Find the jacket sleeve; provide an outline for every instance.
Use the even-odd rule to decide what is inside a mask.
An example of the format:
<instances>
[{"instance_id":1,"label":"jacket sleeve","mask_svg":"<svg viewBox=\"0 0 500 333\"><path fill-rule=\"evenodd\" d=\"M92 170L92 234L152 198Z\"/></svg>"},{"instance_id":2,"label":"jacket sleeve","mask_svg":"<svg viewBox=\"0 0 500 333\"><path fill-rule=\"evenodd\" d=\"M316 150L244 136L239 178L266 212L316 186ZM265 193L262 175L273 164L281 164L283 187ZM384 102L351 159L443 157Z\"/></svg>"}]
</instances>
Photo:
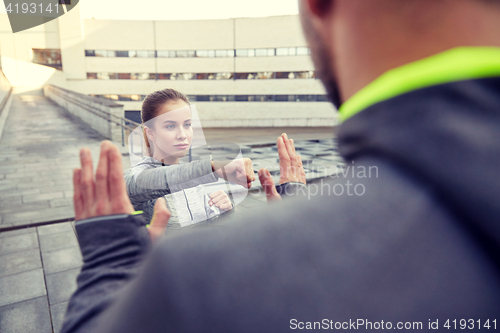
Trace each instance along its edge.
<instances>
[{"instance_id":1,"label":"jacket sleeve","mask_svg":"<svg viewBox=\"0 0 500 333\"><path fill-rule=\"evenodd\" d=\"M138 270L139 264L150 245L149 235L140 216L124 215L113 215L100 217L77 221L75 227L80 245L84 263L77 279L77 289L70 299L63 325L62 332L94 332L102 312L112 304L115 297L135 274Z\"/></svg>"},{"instance_id":2,"label":"jacket sleeve","mask_svg":"<svg viewBox=\"0 0 500 333\"><path fill-rule=\"evenodd\" d=\"M132 203L136 209L141 204L150 200L159 198L165 195L185 189L191 188L201 184L212 183L218 180L212 171L211 160L201 160L192 162L188 164L165 166L155 168L145 169L135 167L126 171L124 176L126 182L127 192Z\"/></svg>"}]
</instances>

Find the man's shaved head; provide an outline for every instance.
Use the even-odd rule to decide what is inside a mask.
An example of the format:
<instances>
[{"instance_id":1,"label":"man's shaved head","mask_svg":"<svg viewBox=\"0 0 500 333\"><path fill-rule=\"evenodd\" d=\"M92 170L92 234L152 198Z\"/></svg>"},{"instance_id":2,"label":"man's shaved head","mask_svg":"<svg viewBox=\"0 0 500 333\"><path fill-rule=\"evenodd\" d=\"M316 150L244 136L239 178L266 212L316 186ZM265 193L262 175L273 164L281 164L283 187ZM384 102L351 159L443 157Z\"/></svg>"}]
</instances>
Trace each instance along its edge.
<instances>
[{"instance_id":1,"label":"man's shaved head","mask_svg":"<svg viewBox=\"0 0 500 333\"><path fill-rule=\"evenodd\" d=\"M305 35L311 48L312 56L318 76L322 81L332 101L339 99L344 101L383 73L393 68L460 46L500 46L500 0L299 0L301 19Z\"/></svg>"}]
</instances>

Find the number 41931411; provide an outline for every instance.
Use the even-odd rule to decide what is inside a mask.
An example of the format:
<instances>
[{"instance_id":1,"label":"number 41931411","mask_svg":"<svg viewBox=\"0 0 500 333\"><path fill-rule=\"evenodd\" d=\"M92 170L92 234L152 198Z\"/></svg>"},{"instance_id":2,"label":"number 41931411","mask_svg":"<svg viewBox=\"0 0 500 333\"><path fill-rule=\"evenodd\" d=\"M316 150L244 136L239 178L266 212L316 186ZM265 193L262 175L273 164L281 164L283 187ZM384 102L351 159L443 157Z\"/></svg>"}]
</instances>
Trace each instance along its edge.
<instances>
[{"instance_id":1,"label":"number 41931411","mask_svg":"<svg viewBox=\"0 0 500 333\"><path fill-rule=\"evenodd\" d=\"M43 14L43 4L41 3L37 5L36 3L15 3L13 7L11 2L9 4L6 9L7 14L15 13L13 14L26 13L30 12L28 13L34 14L36 13ZM52 10L52 5L50 2L47 7L45 9L45 13L52 13L53 9ZM59 9L58 3L54 4L55 9L54 10L57 15L58 13L58 7ZM38 10L38 6L39 8L39 13Z\"/></svg>"},{"instance_id":2,"label":"number 41931411","mask_svg":"<svg viewBox=\"0 0 500 333\"><path fill-rule=\"evenodd\" d=\"M465 329L489 329L491 328L496 330L496 319L491 321L491 325L489 319L487 320L481 325L481 320L476 320L472 319L466 320L467 319L462 319L458 321L456 319L450 321L449 318L443 326L444 327L448 329L458 329L456 328Z\"/></svg>"}]
</instances>

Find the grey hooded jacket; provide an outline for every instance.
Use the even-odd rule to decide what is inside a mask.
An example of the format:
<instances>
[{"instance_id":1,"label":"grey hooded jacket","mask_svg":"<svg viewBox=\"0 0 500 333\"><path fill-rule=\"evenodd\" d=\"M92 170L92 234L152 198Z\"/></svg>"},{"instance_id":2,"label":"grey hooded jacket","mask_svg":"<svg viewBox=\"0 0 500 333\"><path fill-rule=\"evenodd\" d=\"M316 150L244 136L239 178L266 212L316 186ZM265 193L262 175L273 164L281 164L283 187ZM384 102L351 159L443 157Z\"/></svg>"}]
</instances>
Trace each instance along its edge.
<instances>
[{"instance_id":1,"label":"grey hooded jacket","mask_svg":"<svg viewBox=\"0 0 500 333\"><path fill-rule=\"evenodd\" d=\"M158 198L164 197L172 215L166 228L171 229L178 229L209 220L221 214L221 209L208 204L209 198L205 191L203 184L217 182L218 178L213 174L210 160L195 161L185 165L166 165L150 157L144 157L140 162L125 172L126 188L135 210L143 210L145 219L149 223L152 217L155 203Z\"/></svg>"}]
</instances>

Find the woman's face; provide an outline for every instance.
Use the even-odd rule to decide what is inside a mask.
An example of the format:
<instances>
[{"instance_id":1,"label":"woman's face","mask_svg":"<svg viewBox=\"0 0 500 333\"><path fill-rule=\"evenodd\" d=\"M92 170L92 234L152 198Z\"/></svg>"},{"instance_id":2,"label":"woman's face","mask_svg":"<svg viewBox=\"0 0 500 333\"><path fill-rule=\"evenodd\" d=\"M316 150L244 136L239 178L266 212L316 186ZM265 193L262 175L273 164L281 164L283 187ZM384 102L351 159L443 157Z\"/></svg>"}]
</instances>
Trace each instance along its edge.
<instances>
[{"instance_id":1,"label":"woman's face","mask_svg":"<svg viewBox=\"0 0 500 333\"><path fill-rule=\"evenodd\" d=\"M179 159L185 156L188 152L192 142L193 132L191 125L191 111L189 105L185 102L181 100L167 102L159 111L158 116L154 118L152 128L147 125L146 130L148 137L154 144L154 153L153 157L158 160L162 160L167 164L177 164Z\"/></svg>"}]
</instances>

